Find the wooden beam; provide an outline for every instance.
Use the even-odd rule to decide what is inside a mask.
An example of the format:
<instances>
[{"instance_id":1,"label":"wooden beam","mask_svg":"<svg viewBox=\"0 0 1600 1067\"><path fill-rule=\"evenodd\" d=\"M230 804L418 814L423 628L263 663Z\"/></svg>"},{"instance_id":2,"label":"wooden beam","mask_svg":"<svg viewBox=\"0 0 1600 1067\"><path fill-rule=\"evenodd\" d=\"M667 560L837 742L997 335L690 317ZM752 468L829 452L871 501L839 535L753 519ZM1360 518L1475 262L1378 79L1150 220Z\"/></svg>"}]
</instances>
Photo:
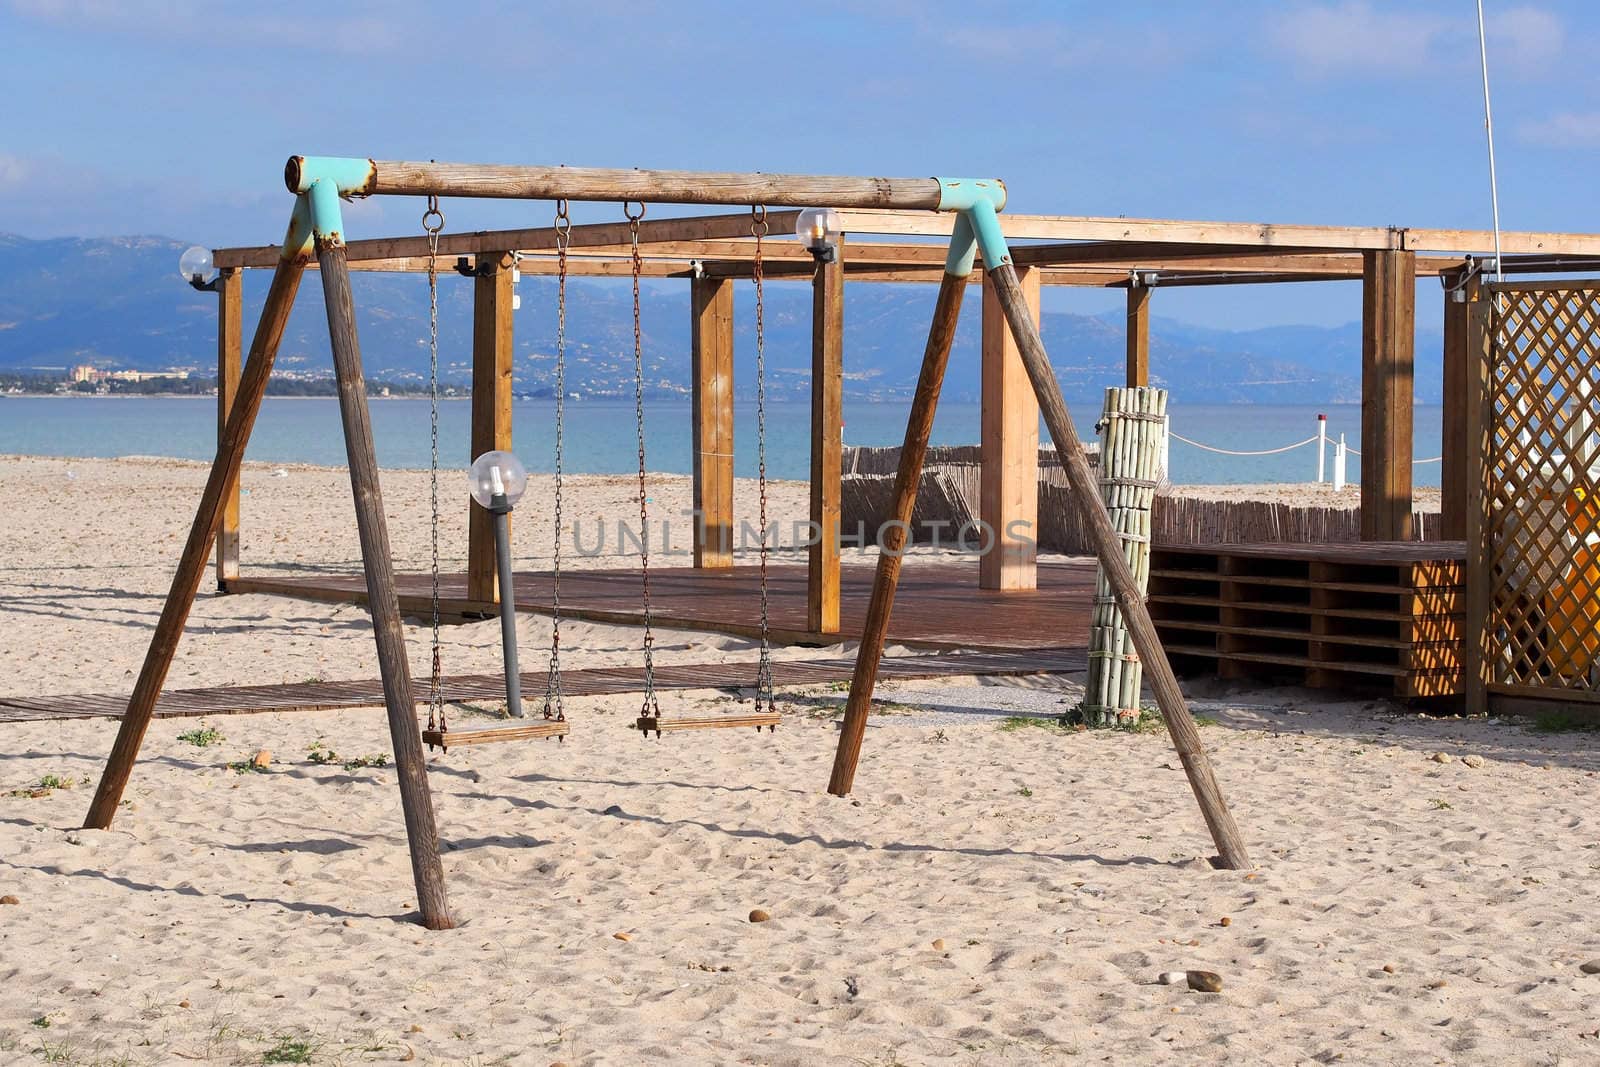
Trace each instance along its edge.
<instances>
[{"instance_id":1,"label":"wooden beam","mask_svg":"<svg viewBox=\"0 0 1600 1067\"><path fill-rule=\"evenodd\" d=\"M437 829L416 713L417 709L394 578L392 556L382 496L348 271L344 269L343 247L335 241L318 240L317 254L321 265L327 317L367 592L414 878L422 925L434 930L453 928L438 849Z\"/></svg>"},{"instance_id":2,"label":"wooden beam","mask_svg":"<svg viewBox=\"0 0 1600 1067\"><path fill-rule=\"evenodd\" d=\"M473 355L469 463L488 451L512 449L513 355L512 279L509 255L480 256L478 271L474 282ZM493 515L469 496L468 560L466 577L468 599L498 603Z\"/></svg>"},{"instance_id":3,"label":"wooden beam","mask_svg":"<svg viewBox=\"0 0 1600 1067\"><path fill-rule=\"evenodd\" d=\"M946 197L944 182L937 178L900 178L626 169L438 162L370 160L366 180L355 195L429 195L462 197L719 205L732 204L783 207L862 207L935 210ZM294 193L306 192L315 175L305 164L305 157L291 156L285 170L286 186Z\"/></svg>"},{"instance_id":4,"label":"wooden beam","mask_svg":"<svg viewBox=\"0 0 1600 1067\"><path fill-rule=\"evenodd\" d=\"M1212 244L1275 248L1333 250L1401 247L1401 231L1390 227L1343 227L1078 216L1006 214L999 215L1000 226L1008 240L1083 241L1142 241L1183 244ZM910 236L943 236L951 232L948 218L916 212L844 208L840 211L843 230L847 233Z\"/></svg>"},{"instance_id":5,"label":"wooden beam","mask_svg":"<svg viewBox=\"0 0 1600 1067\"><path fill-rule=\"evenodd\" d=\"M128 782L200 584L231 486L236 484L242 459L303 273L304 256L286 257L280 250L280 265L272 280L234 402L180 560L116 738L84 823L87 828L106 829L111 825Z\"/></svg>"},{"instance_id":6,"label":"wooden beam","mask_svg":"<svg viewBox=\"0 0 1600 1067\"><path fill-rule=\"evenodd\" d=\"M1015 342L991 285L984 285L981 330L980 491L980 520L985 529L986 549L979 559L979 588L998 590L1032 590L1037 587L1038 405ZM1024 267L1018 270L1019 282L1037 324L1040 313L1040 270Z\"/></svg>"},{"instance_id":7,"label":"wooden beam","mask_svg":"<svg viewBox=\"0 0 1600 1067\"><path fill-rule=\"evenodd\" d=\"M734 282L729 279L698 277L691 279L692 475L692 506L698 516L693 529L693 566L707 570L733 567L734 421Z\"/></svg>"},{"instance_id":8,"label":"wooden beam","mask_svg":"<svg viewBox=\"0 0 1600 1067\"><path fill-rule=\"evenodd\" d=\"M1469 385L1468 378L1474 356L1469 347L1469 303L1478 299L1479 275L1458 275L1448 278L1449 283L1444 293L1442 369L1443 406L1441 464L1441 537L1451 540L1465 540L1467 536L1471 462L1467 413Z\"/></svg>"},{"instance_id":9,"label":"wooden beam","mask_svg":"<svg viewBox=\"0 0 1600 1067\"><path fill-rule=\"evenodd\" d=\"M830 794L843 797L851 792L865 734L874 689L886 636L927 446L967 284L967 277L946 273L939 289L899 459L892 516L878 534L879 550L873 585L828 788Z\"/></svg>"},{"instance_id":10,"label":"wooden beam","mask_svg":"<svg viewBox=\"0 0 1600 1067\"><path fill-rule=\"evenodd\" d=\"M482 252L555 250L556 233L553 227L528 228L440 235L439 256L450 258ZM640 224L641 245L661 241L686 241L744 236L749 233L750 215L744 212L735 214L676 218L644 219ZM348 246L352 263L370 260L423 259L429 254L428 238L420 235L351 241ZM631 226L625 222L573 225L570 248L629 246ZM280 250L270 247L217 249L212 256L217 267L269 267ZM793 211L773 211L767 216L773 232L792 232L800 213Z\"/></svg>"},{"instance_id":11,"label":"wooden beam","mask_svg":"<svg viewBox=\"0 0 1600 1067\"><path fill-rule=\"evenodd\" d=\"M841 239L835 260L816 264L812 290L812 355L809 519L813 542L808 546L807 628L815 633L836 634L840 631L840 526L843 415L842 410L844 299L844 244Z\"/></svg>"},{"instance_id":12,"label":"wooden beam","mask_svg":"<svg viewBox=\"0 0 1600 1067\"><path fill-rule=\"evenodd\" d=\"M230 269L219 273L218 305L219 319L217 342L218 360L217 392L218 410L218 446L220 451L239 386L242 364L242 271ZM218 592L227 592L227 583L239 576L239 534L241 495L236 475L224 495L223 509L216 540L216 579Z\"/></svg>"},{"instance_id":13,"label":"wooden beam","mask_svg":"<svg viewBox=\"0 0 1600 1067\"><path fill-rule=\"evenodd\" d=\"M1141 387L1149 385L1149 309L1151 290L1144 286L1130 286L1127 291L1126 306L1126 387Z\"/></svg>"},{"instance_id":14,"label":"wooden beam","mask_svg":"<svg viewBox=\"0 0 1600 1067\"><path fill-rule=\"evenodd\" d=\"M1246 844L1233 819L1131 567L1126 559L1124 546L1101 499L1098 483L1090 469L1031 311L1011 265L1003 262L986 273L1002 304L1035 391L1045 423L1056 446L1097 555L1155 695L1165 725L1219 853L1217 862L1226 869L1248 869L1251 865Z\"/></svg>"},{"instance_id":15,"label":"wooden beam","mask_svg":"<svg viewBox=\"0 0 1600 1067\"><path fill-rule=\"evenodd\" d=\"M1415 252L1373 251L1365 253L1366 267L1363 283L1362 375L1361 538L1365 541L1412 540L1414 327L1415 276L1412 262Z\"/></svg>"},{"instance_id":16,"label":"wooden beam","mask_svg":"<svg viewBox=\"0 0 1600 1067\"><path fill-rule=\"evenodd\" d=\"M1494 423L1491 400L1495 370L1491 363L1492 301L1479 299L1466 304L1465 421L1467 426L1468 480L1466 551L1465 555L1466 617L1463 623L1462 685L1467 715L1482 715L1488 712L1489 689L1495 670L1491 623L1496 546L1490 543L1490 509L1496 475L1491 466Z\"/></svg>"}]
</instances>

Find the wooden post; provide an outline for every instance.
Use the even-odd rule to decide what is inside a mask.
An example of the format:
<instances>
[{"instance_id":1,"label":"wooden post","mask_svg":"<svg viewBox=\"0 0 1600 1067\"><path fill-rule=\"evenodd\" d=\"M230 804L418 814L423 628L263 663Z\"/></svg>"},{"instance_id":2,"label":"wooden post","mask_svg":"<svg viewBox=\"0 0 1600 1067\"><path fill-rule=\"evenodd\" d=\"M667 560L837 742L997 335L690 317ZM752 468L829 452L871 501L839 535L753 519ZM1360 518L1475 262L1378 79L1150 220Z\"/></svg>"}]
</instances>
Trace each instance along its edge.
<instances>
[{"instance_id":1,"label":"wooden post","mask_svg":"<svg viewBox=\"0 0 1600 1067\"><path fill-rule=\"evenodd\" d=\"M180 560L116 739L85 820L85 828L107 829L111 824L128 781L205 570L213 539L222 519L228 490L236 485L239 468L304 269L304 254L282 257L273 278L232 408Z\"/></svg>"},{"instance_id":2,"label":"wooden post","mask_svg":"<svg viewBox=\"0 0 1600 1067\"><path fill-rule=\"evenodd\" d=\"M1038 482L1038 405L1002 309L990 286L984 286L982 313L981 372L981 433L980 520L988 530L989 547L979 558L979 587L997 590L1034 590L1037 586L1036 562ZM1040 270L1024 267L1017 272L1036 325L1040 312Z\"/></svg>"},{"instance_id":3,"label":"wooden post","mask_svg":"<svg viewBox=\"0 0 1600 1067\"><path fill-rule=\"evenodd\" d=\"M1472 456L1469 447L1467 409L1472 362L1480 356L1469 349L1469 302L1478 298L1479 280L1478 274L1463 277L1463 272L1452 272L1446 279L1443 320L1443 406L1441 464L1441 537L1450 540L1464 540L1467 536Z\"/></svg>"},{"instance_id":4,"label":"wooden post","mask_svg":"<svg viewBox=\"0 0 1600 1067\"><path fill-rule=\"evenodd\" d=\"M439 856L436 826L395 584L347 266L345 249L340 242L318 240L318 254L368 596L419 907L424 925L432 930L452 928Z\"/></svg>"},{"instance_id":5,"label":"wooden post","mask_svg":"<svg viewBox=\"0 0 1600 1067\"><path fill-rule=\"evenodd\" d=\"M1493 424L1489 398L1494 378L1490 340L1493 327L1492 302L1480 299L1466 304L1464 370L1467 472L1465 580L1467 617L1463 621L1463 690L1467 715L1488 714L1488 685L1493 675L1493 650L1490 640L1494 577L1492 567L1493 547L1489 535L1489 502L1493 473L1490 466Z\"/></svg>"},{"instance_id":6,"label":"wooden post","mask_svg":"<svg viewBox=\"0 0 1600 1067\"><path fill-rule=\"evenodd\" d=\"M840 551L839 534L841 493L843 416L842 411L844 286L843 240L832 262L818 262L813 279L810 503L809 516L814 541L808 549L807 628L812 633L835 634L840 631Z\"/></svg>"},{"instance_id":7,"label":"wooden post","mask_svg":"<svg viewBox=\"0 0 1600 1067\"><path fill-rule=\"evenodd\" d=\"M894 516L879 533L880 548L871 597L861 639L828 790L832 795L843 796L850 792L863 741L875 682L889 621L924 457L967 282L967 275L945 274L941 283L900 456L894 498Z\"/></svg>"},{"instance_id":8,"label":"wooden post","mask_svg":"<svg viewBox=\"0 0 1600 1067\"><path fill-rule=\"evenodd\" d=\"M1363 541L1412 540L1415 252L1370 249L1364 253L1362 355L1361 537Z\"/></svg>"},{"instance_id":9,"label":"wooden post","mask_svg":"<svg viewBox=\"0 0 1600 1067\"><path fill-rule=\"evenodd\" d=\"M691 279L692 470L692 506L696 513L692 538L694 567L704 569L720 569L733 567L734 417L733 349L734 345L734 279L698 276Z\"/></svg>"},{"instance_id":10,"label":"wooden post","mask_svg":"<svg viewBox=\"0 0 1600 1067\"><path fill-rule=\"evenodd\" d=\"M1127 290L1126 305L1126 387L1149 386L1149 310L1151 290L1148 286L1130 285Z\"/></svg>"},{"instance_id":11,"label":"wooden post","mask_svg":"<svg viewBox=\"0 0 1600 1067\"><path fill-rule=\"evenodd\" d=\"M1036 393L1045 422L1063 462L1072 491L1086 519L1089 532L1157 701L1167 728L1225 868L1238 869L1251 867L1245 843L1232 817L1134 575L1101 497L1081 446L1024 293L1009 261L987 269L986 283L994 289L1009 322Z\"/></svg>"},{"instance_id":12,"label":"wooden post","mask_svg":"<svg viewBox=\"0 0 1600 1067\"><path fill-rule=\"evenodd\" d=\"M239 386L242 361L242 270L232 268L220 271L218 295L219 317L217 346L218 354L217 394L218 404L218 443L220 448ZM239 577L239 546L240 492L237 476L225 492L223 513L216 539L216 579L219 592L227 592L227 581Z\"/></svg>"},{"instance_id":13,"label":"wooden post","mask_svg":"<svg viewBox=\"0 0 1600 1067\"><path fill-rule=\"evenodd\" d=\"M506 253L491 253L478 256L474 290L474 315L470 461L489 451L512 449L513 330L511 257ZM467 596L470 601L498 602L494 516L469 497Z\"/></svg>"}]
</instances>

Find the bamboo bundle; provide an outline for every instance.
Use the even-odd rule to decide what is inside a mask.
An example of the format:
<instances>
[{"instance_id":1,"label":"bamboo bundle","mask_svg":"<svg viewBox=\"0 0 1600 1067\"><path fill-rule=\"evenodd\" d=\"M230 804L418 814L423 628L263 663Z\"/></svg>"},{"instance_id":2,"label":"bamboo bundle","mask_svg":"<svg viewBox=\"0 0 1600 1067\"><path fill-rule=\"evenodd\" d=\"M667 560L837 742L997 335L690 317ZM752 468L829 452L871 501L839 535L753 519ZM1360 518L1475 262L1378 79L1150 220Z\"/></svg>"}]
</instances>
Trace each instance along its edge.
<instances>
[{"instance_id":1,"label":"bamboo bundle","mask_svg":"<svg viewBox=\"0 0 1600 1067\"><path fill-rule=\"evenodd\" d=\"M1142 596L1148 590L1152 513L1156 490L1166 472L1160 468L1165 451L1167 391L1162 388L1107 388L1100 429L1101 445L1101 494ZM1138 722L1143 671L1141 663L1103 567L1098 572L1090 634L1088 679L1083 707L1084 719L1088 725L1129 725Z\"/></svg>"}]
</instances>

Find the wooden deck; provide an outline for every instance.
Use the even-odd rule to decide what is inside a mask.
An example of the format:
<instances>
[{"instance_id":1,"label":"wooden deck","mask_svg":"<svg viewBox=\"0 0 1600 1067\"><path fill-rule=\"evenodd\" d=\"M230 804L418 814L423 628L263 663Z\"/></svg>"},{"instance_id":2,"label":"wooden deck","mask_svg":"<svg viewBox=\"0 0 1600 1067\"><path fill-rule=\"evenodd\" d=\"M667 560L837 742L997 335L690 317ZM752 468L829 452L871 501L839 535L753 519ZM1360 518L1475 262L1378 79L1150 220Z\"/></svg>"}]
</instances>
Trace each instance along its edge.
<instances>
[{"instance_id":1,"label":"wooden deck","mask_svg":"<svg viewBox=\"0 0 1600 1067\"><path fill-rule=\"evenodd\" d=\"M357 708L383 705L381 681L369 680L171 690L163 693L154 713L157 718L184 717ZM985 676L1072 672L1086 669L1086 656L1081 648L976 653L924 654L884 658L879 678L911 679L970 675ZM0 697L0 723L79 718L120 718L128 702L127 694L66 694L50 696ZM745 688L753 684L756 664L752 663L660 665L655 671L658 689ZM571 670L563 674L564 690L569 696L639 693L642 689L642 667ZM854 656L805 661L778 661L773 664L774 684L781 687L848 681L854 668ZM497 674L448 677L444 681L444 696L448 702L504 700L504 679ZM531 706L543 695L545 680L543 667L522 673L523 691Z\"/></svg>"},{"instance_id":2,"label":"wooden deck","mask_svg":"<svg viewBox=\"0 0 1600 1067\"><path fill-rule=\"evenodd\" d=\"M1039 564L1037 591L1003 592L978 589L977 562L911 558L903 566L889 632L889 643L943 651L1085 648L1096 572L1093 563L1052 562ZM652 568L651 580L654 621L658 627L718 632L753 638L759 634L758 567L740 566L732 569ZM875 570L868 564L841 567L841 633L824 635L806 629L806 567L784 563L769 570L769 615L773 642L781 644L826 644L859 638ZM638 570L564 571L560 584L563 616L636 626L642 619ZM363 603L366 597L362 577L245 575L229 582L229 591L274 594L321 601ZM514 578L518 611L548 614L553 582L549 572L518 572ZM498 610L492 603L468 600L464 574L441 577L441 611L453 616L489 616ZM402 613L417 618L429 613L430 578L425 574L398 574Z\"/></svg>"}]
</instances>

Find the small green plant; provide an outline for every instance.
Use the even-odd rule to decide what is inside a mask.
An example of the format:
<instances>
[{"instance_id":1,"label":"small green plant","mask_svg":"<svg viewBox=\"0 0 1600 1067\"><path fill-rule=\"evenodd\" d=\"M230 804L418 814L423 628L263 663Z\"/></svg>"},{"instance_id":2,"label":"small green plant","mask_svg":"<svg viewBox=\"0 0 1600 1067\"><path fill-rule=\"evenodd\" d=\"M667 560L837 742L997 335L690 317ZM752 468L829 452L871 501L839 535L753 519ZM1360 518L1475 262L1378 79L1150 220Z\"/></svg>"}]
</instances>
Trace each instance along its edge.
<instances>
[{"instance_id":1,"label":"small green plant","mask_svg":"<svg viewBox=\"0 0 1600 1067\"><path fill-rule=\"evenodd\" d=\"M66 1041L52 1042L42 1039L39 1047L34 1054L47 1063L70 1063L76 1058L72 1045Z\"/></svg>"},{"instance_id":2,"label":"small green plant","mask_svg":"<svg viewBox=\"0 0 1600 1067\"><path fill-rule=\"evenodd\" d=\"M1137 734L1162 733L1166 729L1164 720L1158 708L1152 705L1147 705L1141 708L1138 719L1129 724L1126 728ZM1192 719L1197 727L1217 726L1218 720L1213 717L1201 714L1193 714Z\"/></svg>"},{"instance_id":3,"label":"small green plant","mask_svg":"<svg viewBox=\"0 0 1600 1067\"><path fill-rule=\"evenodd\" d=\"M32 798L40 798L49 796L57 789L70 789L80 784L87 784L90 779L86 776L76 780L56 774L44 774L35 785L11 790L6 795L11 797Z\"/></svg>"},{"instance_id":4,"label":"small green plant","mask_svg":"<svg viewBox=\"0 0 1600 1067\"><path fill-rule=\"evenodd\" d=\"M1429 802L1434 810L1452 810L1452 805L1445 800L1436 798Z\"/></svg>"},{"instance_id":5,"label":"small green plant","mask_svg":"<svg viewBox=\"0 0 1600 1067\"><path fill-rule=\"evenodd\" d=\"M312 742L308 749L308 760L314 764L323 765L338 762L339 758L338 754L319 739Z\"/></svg>"},{"instance_id":6,"label":"small green plant","mask_svg":"<svg viewBox=\"0 0 1600 1067\"><path fill-rule=\"evenodd\" d=\"M387 766L391 758L385 752L346 760L342 764L344 771L352 771L365 768L379 768Z\"/></svg>"},{"instance_id":7,"label":"small green plant","mask_svg":"<svg viewBox=\"0 0 1600 1067\"><path fill-rule=\"evenodd\" d=\"M320 684L323 680L322 676L314 675L304 678L304 684Z\"/></svg>"},{"instance_id":8,"label":"small green plant","mask_svg":"<svg viewBox=\"0 0 1600 1067\"><path fill-rule=\"evenodd\" d=\"M1000 720L999 729L1003 732L1011 732L1024 729L1035 728L1058 732L1068 728L1060 718L1033 716L1010 716Z\"/></svg>"},{"instance_id":9,"label":"small green plant","mask_svg":"<svg viewBox=\"0 0 1600 1067\"><path fill-rule=\"evenodd\" d=\"M1027 798L1033 796L1033 791L1028 786L1024 785L1017 790L1017 794L1022 797Z\"/></svg>"},{"instance_id":10,"label":"small green plant","mask_svg":"<svg viewBox=\"0 0 1600 1067\"><path fill-rule=\"evenodd\" d=\"M267 773L267 768L257 765L253 757L230 762L226 764L227 768L239 774L260 773Z\"/></svg>"},{"instance_id":11,"label":"small green plant","mask_svg":"<svg viewBox=\"0 0 1600 1067\"><path fill-rule=\"evenodd\" d=\"M40 1029L48 1029L51 1025L51 1020L47 1014L41 1015L31 1020L31 1025Z\"/></svg>"},{"instance_id":12,"label":"small green plant","mask_svg":"<svg viewBox=\"0 0 1600 1067\"><path fill-rule=\"evenodd\" d=\"M199 727L180 733L177 739L199 748L205 748L221 742L225 739L224 735L217 729L203 722Z\"/></svg>"},{"instance_id":13,"label":"small green plant","mask_svg":"<svg viewBox=\"0 0 1600 1067\"><path fill-rule=\"evenodd\" d=\"M1532 727L1534 731L1544 733L1577 732L1592 732L1600 730L1600 720L1594 713L1568 708L1559 708L1540 712L1535 715Z\"/></svg>"},{"instance_id":14,"label":"small green plant","mask_svg":"<svg viewBox=\"0 0 1600 1067\"><path fill-rule=\"evenodd\" d=\"M278 1043L264 1052L261 1063L266 1064L304 1064L312 1062L313 1046L308 1041L286 1037L278 1037Z\"/></svg>"}]
</instances>

